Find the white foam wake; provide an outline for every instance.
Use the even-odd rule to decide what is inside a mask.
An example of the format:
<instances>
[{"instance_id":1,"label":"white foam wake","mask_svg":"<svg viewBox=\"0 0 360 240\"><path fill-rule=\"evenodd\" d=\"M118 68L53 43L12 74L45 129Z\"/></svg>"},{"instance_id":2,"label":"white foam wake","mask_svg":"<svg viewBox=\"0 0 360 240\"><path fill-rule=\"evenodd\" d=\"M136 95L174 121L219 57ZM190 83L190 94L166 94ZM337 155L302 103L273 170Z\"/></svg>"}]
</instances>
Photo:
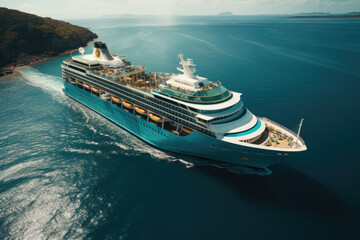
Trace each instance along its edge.
<instances>
[{"instance_id":1,"label":"white foam wake","mask_svg":"<svg viewBox=\"0 0 360 240\"><path fill-rule=\"evenodd\" d=\"M26 79L29 84L33 86L38 87L49 93L57 100L62 100L64 99L64 95L62 91L63 86L62 79L61 77L51 75L42 73L36 69L35 69L31 67L26 67L28 68L22 68L17 71Z\"/></svg>"},{"instance_id":2,"label":"white foam wake","mask_svg":"<svg viewBox=\"0 0 360 240\"><path fill-rule=\"evenodd\" d=\"M107 144L114 145L125 151L127 155L131 155L148 154L153 158L161 160L166 160L172 162L177 161L183 164L188 168L194 166L193 164L183 159L175 157L155 148L136 137L127 131L112 123L108 120L95 112L89 109L84 107L79 103L71 101L63 104L68 104L73 110L82 114L84 119L82 123L88 129L95 134L101 135L107 139Z\"/></svg>"}]
</instances>

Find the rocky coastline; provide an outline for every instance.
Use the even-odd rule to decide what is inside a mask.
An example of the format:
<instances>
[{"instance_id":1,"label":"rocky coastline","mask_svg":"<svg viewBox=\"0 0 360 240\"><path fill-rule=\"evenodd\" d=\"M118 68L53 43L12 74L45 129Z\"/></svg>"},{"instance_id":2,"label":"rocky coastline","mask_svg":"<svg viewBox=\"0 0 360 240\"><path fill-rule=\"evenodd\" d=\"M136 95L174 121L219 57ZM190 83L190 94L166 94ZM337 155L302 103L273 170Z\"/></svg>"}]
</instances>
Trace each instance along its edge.
<instances>
[{"instance_id":1,"label":"rocky coastline","mask_svg":"<svg viewBox=\"0 0 360 240\"><path fill-rule=\"evenodd\" d=\"M98 37L95 33L91 32L88 28L74 25L64 21L41 17L15 10L0 7L0 76L5 76L13 73L18 67L31 66L55 57L70 53L87 44Z\"/></svg>"},{"instance_id":2,"label":"rocky coastline","mask_svg":"<svg viewBox=\"0 0 360 240\"><path fill-rule=\"evenodd\" d=\"M29 55L25 53L20 54L16 60L15 62L12 62L0 68L0 77L12 74L18 67L22 67L31 66L42 62L55 57L59 56L60 55L54 52L48 52L38 55Z\"/></svg>"},{"instance_id":3,"label":"rocky coastline","mask_svg":"<svg viewBox=\"0 0 360 240\"><path fill-rule=\"evenodd\" d=\"M15 61L8 64L4 66L0 67L0 78L9 75L13 74L16 70L18 68L26 67L35 65L51 59L65 55L78 51L78 49L73 49L60 53L49 51L46 52L42 54L34 55L29 55L25 53L21 53Z\"/></svg>"}]
</instances>

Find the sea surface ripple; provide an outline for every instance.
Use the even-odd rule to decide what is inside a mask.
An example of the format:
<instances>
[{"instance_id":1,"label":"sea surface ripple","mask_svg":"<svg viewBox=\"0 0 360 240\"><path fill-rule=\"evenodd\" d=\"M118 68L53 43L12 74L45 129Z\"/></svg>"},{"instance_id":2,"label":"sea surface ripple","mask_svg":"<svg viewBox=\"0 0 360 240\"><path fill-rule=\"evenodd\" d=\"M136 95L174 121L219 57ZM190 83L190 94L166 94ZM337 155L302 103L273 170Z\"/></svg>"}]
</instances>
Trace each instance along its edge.
<instances>
[{"instance_id":1,"label":"sea surface ripple","mask_svg":"<svg viewBox=\"0 0 360 240\"><path fill-rule=\"evenodd\" d=\"M128 57L135 64L147 66L148 71L174 72L178 63L177 54L182 51L184 56L193 58L197 66L197 74L213 80L221 80L230 90L241 92L246 106L257 115L265 116L292 128L301 118L305 118L302 134L309 151L297 156L289 156L284 163L260 170L165 152L151 146L77 102L63 95L60 63L71 56L63 56L32 67L22 68L16 74L0 79L0 239L253 239L279 238L286 239L354 239L360 216L360 178L358 172L360 165L356 148L358 144L360 88L360 21L353 19L290 19L276 16L218 17L170 17L166 16L107 19L85 19L71 20L74 24L91 27L109 47L111 51ZM90 52L93 46L87 46L85 52Z\"/></svg>"}]
</instances>

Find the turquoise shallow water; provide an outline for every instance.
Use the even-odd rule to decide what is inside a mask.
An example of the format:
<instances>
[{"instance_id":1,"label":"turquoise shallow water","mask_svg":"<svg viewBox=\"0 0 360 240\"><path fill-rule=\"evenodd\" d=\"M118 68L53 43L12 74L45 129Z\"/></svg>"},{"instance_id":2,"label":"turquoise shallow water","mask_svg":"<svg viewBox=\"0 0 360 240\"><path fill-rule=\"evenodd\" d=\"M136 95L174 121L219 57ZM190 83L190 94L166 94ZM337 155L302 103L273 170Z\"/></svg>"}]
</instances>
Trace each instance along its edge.
<instances>
[{"instance_id":1,"label":"turquoise shallow water","mask_svg":"<svg viewBox=\"0 0 360 240\"><path fill-rule=\"evenodd\" d=\"M341 239L354 237L359 223L360 210L358 145L360 88L360 21L348 19L291 19L280 17L164 17L160 18L94 19L71 21L76 24L89 27L108 45L111 51L127 56L133 63L146 65L149 71L175 72L178 51L194 59L199 75L220 81L231 90L242 92L246 106L256 115L267 117L291 128L297 124L301 117L305 119L302 134L309 150L303 154L295 157L290 156L284 163L259 171L164 152L150 146L64 95L61 90L62 86L60 63L70 56L64 56L27 69L0 80L0 239L240 239L262 239L266 238L289 239Z\"/></svg>"}]
</instances>

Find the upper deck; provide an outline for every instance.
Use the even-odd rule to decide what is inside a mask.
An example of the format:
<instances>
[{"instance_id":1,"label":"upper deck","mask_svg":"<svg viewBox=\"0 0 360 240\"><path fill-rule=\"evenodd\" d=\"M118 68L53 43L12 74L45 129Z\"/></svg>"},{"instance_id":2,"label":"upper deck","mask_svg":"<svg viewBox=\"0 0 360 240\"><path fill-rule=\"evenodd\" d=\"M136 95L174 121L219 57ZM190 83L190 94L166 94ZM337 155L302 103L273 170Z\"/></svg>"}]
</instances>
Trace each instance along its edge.
<instances>
[{"instance_id":1,"label":"upper deck","mask_svg":"<svg viewBox=\"0 0 360 240\"><path fill-rule=\"evenodd\" d=\"M209 104L218 103L224 101L228 99L232 96L232 93L223 86L220 81L216 82L210 82L209 80L209 84L202 87L196 91L191 91L182 89L179 87L175 87L170 84L163 85L163 84L159 85L160 93L178 99L188 102L202 104Z\"/></svg>"},{"instance_id":2,"label":"upper deck","mask_svg":"<svg viewBox=\"0 0 360 240\"><path fill-rule=\"evenodd\" d=\"M93 53L84 55L84 50L80 49L81 55L75 56L70 59L63 62L70 64L70 69L77 65L82 68L86 68L86 74L99 77L137 89L144 92L152 94L157 97L161 97L176 103L185 105L190 108L208 112L212 109L216 111L228 108L237 103L240 99L237 94L236 96L222 85L221 81L212 82L206 78L195 75L195 65L191 59L184 60L183 55L179 53L180 63L183 67L177 69L183 74L157 73L146 73L146 67L133 65L127 59L116 54L110 54L105 44L96 41Z\"/></svg>"}]
</instances>

